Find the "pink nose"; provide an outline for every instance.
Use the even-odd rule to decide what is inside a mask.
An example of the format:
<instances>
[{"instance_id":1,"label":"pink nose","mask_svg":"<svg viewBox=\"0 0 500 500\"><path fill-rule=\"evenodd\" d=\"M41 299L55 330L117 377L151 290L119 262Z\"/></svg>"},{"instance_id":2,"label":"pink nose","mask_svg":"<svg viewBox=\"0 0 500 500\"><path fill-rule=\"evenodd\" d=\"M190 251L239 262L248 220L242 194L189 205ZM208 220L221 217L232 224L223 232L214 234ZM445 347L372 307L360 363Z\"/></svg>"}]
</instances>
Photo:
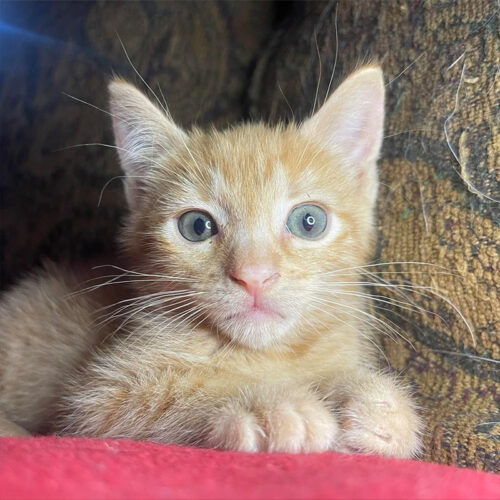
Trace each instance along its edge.
<instances>
[{"instance_id":1,"label":"pink nose","mask_svg":"<svg viewBox=\"0 0 500 500\"><path fill-rule=\"evenodd\" d=\"M230 271L229 275L232 280L244 288L251 295L255 295L261 292L265 288L273 284L280 276L273 266L264 264L257 265L246 265Z\"/></svg>"}]
</instances>

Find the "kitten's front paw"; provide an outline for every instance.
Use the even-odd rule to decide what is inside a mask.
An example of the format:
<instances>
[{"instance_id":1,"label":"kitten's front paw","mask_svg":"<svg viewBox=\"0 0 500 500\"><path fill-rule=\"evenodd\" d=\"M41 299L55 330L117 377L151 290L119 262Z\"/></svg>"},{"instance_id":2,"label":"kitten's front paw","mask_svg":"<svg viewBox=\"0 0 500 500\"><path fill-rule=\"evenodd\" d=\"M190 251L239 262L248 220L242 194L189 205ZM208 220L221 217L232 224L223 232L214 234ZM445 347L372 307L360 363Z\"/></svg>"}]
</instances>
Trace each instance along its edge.
<instances>
[{"instance_id":1,"label":"kitten's front paw","mask_svg":"<svg viewBox=\"0 0 500 500\"><path fill-rule=\"evenodd\" d=\"M391 378L378 375L373 375L352 389L341 412L342 429L339 450L366 453L374 453L387 456L402 458L414 457L419 453L421 446L420 436L422 425L421 421L415 410L410 397Z\"/></svg>"},{"instance_id":2,"label":"kitten's front paw","mask_svg":"<svg viewBox=\"0 0 500 500\"><path fill-rule=\"evenodd\" d=\"M223 407L210 426L208 445L217 448L251 452L261 451L298 453L303 452L320 452L331 448L337 435L338 425L331 412L315 395L306 391L283 394L279 395L277 391L270 391L257 397L248 396L236 399Z\"/></svg>"}]
</instances>

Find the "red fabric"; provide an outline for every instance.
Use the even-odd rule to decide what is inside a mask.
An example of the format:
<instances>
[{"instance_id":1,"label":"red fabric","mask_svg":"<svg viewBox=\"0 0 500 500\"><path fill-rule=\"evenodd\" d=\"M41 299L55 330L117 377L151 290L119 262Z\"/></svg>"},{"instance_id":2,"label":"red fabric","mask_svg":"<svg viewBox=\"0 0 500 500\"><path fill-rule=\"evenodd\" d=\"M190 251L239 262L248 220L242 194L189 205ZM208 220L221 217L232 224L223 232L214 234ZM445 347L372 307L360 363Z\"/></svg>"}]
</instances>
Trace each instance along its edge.
<instances>
[{"instance_id":1,"label":"red fabric","mask_svg":"<svg viewBox=\"0 0 500 500\"><path fill-rule=\"evenodd\" d=\"M500 499L500 476L474 471L414 461L385 459L372 456L353 456L333 453L300 455L274 454L248 454L170 446L141 442L44 437L40 438L0 438L0 499L129 499L133 498L158 499L426 499Z\"/></svg>"}]
</instances>

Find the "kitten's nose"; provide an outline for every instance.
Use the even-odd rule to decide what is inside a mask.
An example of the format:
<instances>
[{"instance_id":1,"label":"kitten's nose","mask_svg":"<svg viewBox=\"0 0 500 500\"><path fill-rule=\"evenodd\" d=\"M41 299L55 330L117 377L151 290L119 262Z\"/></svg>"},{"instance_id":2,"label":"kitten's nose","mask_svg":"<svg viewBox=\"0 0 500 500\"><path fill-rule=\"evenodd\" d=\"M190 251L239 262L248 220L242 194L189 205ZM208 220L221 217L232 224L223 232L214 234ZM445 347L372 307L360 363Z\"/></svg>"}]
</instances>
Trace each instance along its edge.
<instances>
[{"instance_id":1,"label":"kitten's nose","mask_svg":"<svg viewBox=\"0 0 500 500\"><path fill-rule=\"evenodd\" d=\"M256 295L266 288L273 284L281 276L272 265L259 264L257 265L246 265L230 271L229 275L232 280L244 288L251 295Z\"/></svg>"}]
</instances>

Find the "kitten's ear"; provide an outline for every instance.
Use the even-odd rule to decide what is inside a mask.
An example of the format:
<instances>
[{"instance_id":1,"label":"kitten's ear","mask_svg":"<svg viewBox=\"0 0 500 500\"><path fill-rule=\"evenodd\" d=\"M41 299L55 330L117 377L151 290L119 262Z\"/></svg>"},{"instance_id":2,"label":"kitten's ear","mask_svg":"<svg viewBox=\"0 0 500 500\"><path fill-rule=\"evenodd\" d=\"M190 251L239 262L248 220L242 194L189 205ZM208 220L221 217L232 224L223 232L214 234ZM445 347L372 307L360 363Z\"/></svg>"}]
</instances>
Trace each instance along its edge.
<instances>
[{"instance_id":1,"label":"kitten's ear","mask_svg":"<svg viewBox=\"0 0 500 500\"><path fill-rule=\"evenodd\" d=\"M383 138L384 104L385 92L382 71L378 66L368 66L357 71L345 80L314 115L302 124L301 129L303 133L317 141L325 147L341 155L347 160L347 164L366 187L371 198L376 195L377 179L375 162L379 154Z\"/></svg>"},{"instance_id":2,"label":"kitten's ear","mask_svg":"<svg viewBox=\"0 0 500 500\"><path fill-rule=\"evenodd\" d=\"M162 111L134 86L122 80L116 79L109 84L110 106L115 142L119 155L122 168L126 175L125 184L125 191L128 203L131 209L136 209L139 205L143 192L147 190L148 180L152 178L151 171L162 164L177 145L187 140L187 135Z\"/></svg>"}]
</instances>

